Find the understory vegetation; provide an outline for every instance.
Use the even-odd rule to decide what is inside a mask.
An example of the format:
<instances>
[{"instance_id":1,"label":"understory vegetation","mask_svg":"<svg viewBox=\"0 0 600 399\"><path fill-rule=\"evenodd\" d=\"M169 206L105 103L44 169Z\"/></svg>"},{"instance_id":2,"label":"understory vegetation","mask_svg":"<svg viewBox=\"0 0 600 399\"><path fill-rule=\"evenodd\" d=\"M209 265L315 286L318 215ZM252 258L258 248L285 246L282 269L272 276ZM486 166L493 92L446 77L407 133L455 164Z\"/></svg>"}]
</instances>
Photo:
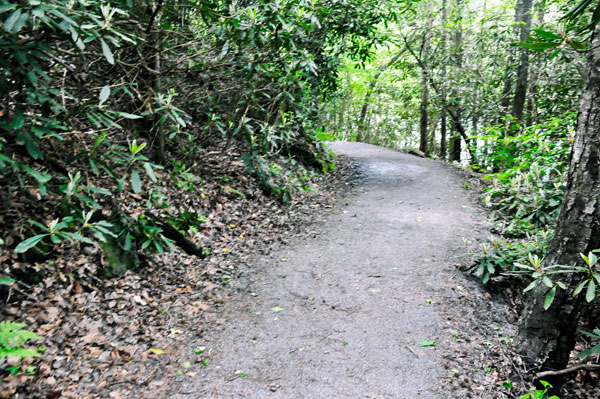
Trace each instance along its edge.
<instances>
[{"instance_id":1,"label":"understory vegetation","mask_svg":"<svg viewBox=\"0 0 600 399\"><path fill-rule=\"evenodd\" d=\"M594 1L540 0L272 0L0 0L0 133L0 295L4 320L0 324L0 360L8 386L0 397L57 392L59 385L69 392L80 380L100 378L88 372L95 358L131 359L142 345L159 356L158 337L173 334L160 309L145 310L151 332L136 324L115 333L128 347L77 357L78 345L109 338L92 334L97 321L80 310L87 306L91 312L128 311L133 307L198 288L209 292L234 274L227 257L254 255L262 244L272 243L271 229L285 230L288 222L307 210L325 175L336 168L325 140L346 140L372 143L450 162L482 178L483 202L490 211L494 235L476 251L472 273L500 291L517 287L521 293L512 299L521 315L515 347L529 368L556 371L575 364L576 370L544 377L549 380L529 395L541 398L563 382L560 376L580 371L581 393L598 382L598 370L600 257L598 178L596 103L600 8ZM206 310L204 299L172 301L183 315L186 308ZM80 316L82 329L74 333L60 329L61 319L75 325ZM42 358L55 356L52 364Z\"/></svg>"}]
</instances>

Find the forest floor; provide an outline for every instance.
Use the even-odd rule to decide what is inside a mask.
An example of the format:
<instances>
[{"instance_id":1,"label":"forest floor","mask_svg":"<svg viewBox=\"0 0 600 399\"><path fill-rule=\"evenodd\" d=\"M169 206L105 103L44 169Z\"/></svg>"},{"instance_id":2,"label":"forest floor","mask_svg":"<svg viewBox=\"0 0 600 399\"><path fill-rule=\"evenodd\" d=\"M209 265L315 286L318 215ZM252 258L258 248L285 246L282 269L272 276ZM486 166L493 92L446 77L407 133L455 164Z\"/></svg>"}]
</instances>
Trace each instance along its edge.
<instances>
[{"instance_id":1,"label":"forest floor","mask_svg":"<svg viewBox=\"0 0 600 399\"><path fill-rule=\"evenodd\" d=\"M313 179L314 190L284 205L266 196L232 153L205 157L211 161L194 170L203 180L172 201L181 209L191 209L207 217L193 240L211 252L204 260L175 251L153 256L143 269L103 281L93 275L103 260L101 251L74 246L61 248L49 262L21 264L12 252L0 252L0 263L21 281L19 290L8 292L0 311L3 319L22 320L43 337L37 344L46 347L43 357L26 361L35 367L34 373L4 374L0 381L0 398L90 399L297 398L519 398L532 384L509 345L515 330L515 311L463 271L474 265L470 252L489 236L485 212L478 204L477 191L469 189L478 180L448 164L365 144L336 142L330 146L339 155L337 171ZM141 206L143 198L131 198L132 206Z\"/></svg>"},{"instance_id":2,"label":"forest floor","mask_svg":"<svg viewBox=\"0 0 600 399\"><path fill-rule=\"evenodd\" d=\"M317 234L311 237L302 235L268 255L254 260L246 277L235 282L238 291L218 314L219 322L204 339L192 346L202 346L208 355L208 365L164 390L164 398L428 398L511 397L495 369L507 361L507 344L514 331L510 309L490 297L475 280L465 278L456 266L470 266L465 240L473 245L484 240L488 234L486 218L471 192L466 190L460 170L442 163L360 143L334 143L331 148L355 162L360 176L353 189L316 228Z\"/></svg>"}]
</instances>

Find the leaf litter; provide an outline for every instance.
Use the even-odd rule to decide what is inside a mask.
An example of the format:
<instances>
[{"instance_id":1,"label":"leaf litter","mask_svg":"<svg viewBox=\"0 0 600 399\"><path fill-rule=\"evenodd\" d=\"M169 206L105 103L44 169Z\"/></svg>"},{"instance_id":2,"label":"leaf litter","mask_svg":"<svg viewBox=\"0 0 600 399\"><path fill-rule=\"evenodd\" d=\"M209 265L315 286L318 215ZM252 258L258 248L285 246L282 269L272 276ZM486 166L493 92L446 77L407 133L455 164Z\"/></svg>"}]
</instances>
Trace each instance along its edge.
<instances>
[{"instance_id":1,"label":"leaf litter","mask_svg":"<svg viewBox=\"0 0 600 399\"><path fill-rule=\"evenodd\" d=\"M35 366L35 373L14 375L5 372L0 383L0 398L143 398L160 396L170 382L209 364L211 339L205 327L211 323L220 324L218 309L229 297L227 289L252 257L270 252L274 244L284 242L304 226L304 234L312 234L308 227L318 213L322 215L348 185L352 174L341 158L337 169L328 176L315 176L311 183L317 189L297 196L287 206L265 194L258 182L244 172L244 167L234 149L216 156L214 149L207 149L197 157L205 160L194 172L203 179L190 191L179 190L166 173L155 173L166 188L170 209L180 213L190 209L206 217L197 232L191 232L194 244L211 251L204 260L173 250L162 254L144 255L145 266L136 271L129 271L119 277L104 279L98 277L106 261L98 247L70 245L56 246L53 257L44 262L24 263L4 246L0 248L0 272L16 277L22 284L13 288L2 285L0 293L3 303L0 311L2 319L22 321L43 338L31 344L46 347L44 355L37 359L27 358L22 361L23 368ZM128 197L131 213L143 211L144 196L140 193ZM22 201L11 207L25 217L34 208ZM12 365L6 357L0 361L0 370ZM188 342L204 341L205 346L193 348ZM7 246L19 238L7 237ZM0 224L6 215L0 211Z\"/></svg>"}]
</instances>

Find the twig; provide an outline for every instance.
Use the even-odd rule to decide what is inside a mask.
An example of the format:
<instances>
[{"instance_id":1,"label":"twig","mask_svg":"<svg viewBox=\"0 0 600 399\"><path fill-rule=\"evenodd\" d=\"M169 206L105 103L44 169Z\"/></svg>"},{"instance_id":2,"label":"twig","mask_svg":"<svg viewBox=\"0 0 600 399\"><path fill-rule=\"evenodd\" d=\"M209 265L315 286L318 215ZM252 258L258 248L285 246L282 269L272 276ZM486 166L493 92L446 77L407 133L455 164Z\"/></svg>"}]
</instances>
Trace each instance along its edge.
<instances>
[{"instance_id":1,"label":"twig","mask_svg":"<svg viewBox=\"0 0 600 399\"><path fill-rule=\"evenodd\" d=\"M560 370L553 370L543 371L536 374L536 379L538 379L550 376L557 376L571 373L576 372L582 370L593 371L600 370L600 364L583 364Z\"/></svg>"},{"instance_id":2,"label":"twig","mask_svg":"<svg viewBox=\"0 0 600 399\"><path fill-rule=\"evenodd\" d=\"M13 290L26 297L35 302L39 302L39 300L31 295L14 286L12 286L8 289Z\"/></svg>"},{"instance_id":3,"label":"twig","mask_svg":"<svg viewBox=\"0 0 600 399\"><path fill-rule=\"evenodd\" d=\"M407 349L414 355L418 358L419 356L414 350L407 345L405 345L406 350Z\"/></svg>"}]
</instances>

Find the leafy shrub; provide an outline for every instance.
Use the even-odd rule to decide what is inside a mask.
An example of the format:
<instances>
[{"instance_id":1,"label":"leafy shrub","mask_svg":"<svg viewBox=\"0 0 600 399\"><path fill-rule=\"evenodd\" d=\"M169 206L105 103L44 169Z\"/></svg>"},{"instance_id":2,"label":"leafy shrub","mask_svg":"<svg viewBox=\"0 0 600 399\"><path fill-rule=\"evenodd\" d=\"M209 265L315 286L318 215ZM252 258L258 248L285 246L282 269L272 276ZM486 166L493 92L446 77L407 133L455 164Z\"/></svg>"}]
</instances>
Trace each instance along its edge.
<instances>
[{"instance_id":1,"label":"leafy shrub","mask_svg":"<svg viewBox=\"0 0 600 399\"><path fill-rule=\"evenodd\" d=\"M562 200L572 130L574 125L574 115L564 119L555 118L546 123L529 127L517 136L504 136L504 130L498 127L488 129L489 134L476 138L486 142L486 152L479 155L480 167L491 172L483 178L491 183L485 191L484 204L492 211L491 215L497 222L497 226L502 234L518 237L534 229L549 228L558 216Z\"/></svg>"},{"instance_id":2,"label":"leafy shrub","mask_svg":"<svg viewBox=\"0 0 600 399\"><path fill-rule=\"evenodd\" d=\"M30 331L22 329L27 325L22 323L17 323L10 321L2 321L0 324L0 359L9 356L15 357L19 359L27 357L40 357L40 352L28 349L25 346L29 340L39 339L40 337L36 334Z\"/></svg>"},{"instance_id":3,"label":"leafy shrub","mask_svg":"<svg viewBox=\"0 0 600 399\"><path fill-rule=\"evenodd\" d=\"M548 392L552 386L552 385L545 381L540 381L544 389L538 389L534 387L530 388L530 392L524 395L519 399L561 399L555 395L548 397Z\"/></svg>"}]
</instances>

